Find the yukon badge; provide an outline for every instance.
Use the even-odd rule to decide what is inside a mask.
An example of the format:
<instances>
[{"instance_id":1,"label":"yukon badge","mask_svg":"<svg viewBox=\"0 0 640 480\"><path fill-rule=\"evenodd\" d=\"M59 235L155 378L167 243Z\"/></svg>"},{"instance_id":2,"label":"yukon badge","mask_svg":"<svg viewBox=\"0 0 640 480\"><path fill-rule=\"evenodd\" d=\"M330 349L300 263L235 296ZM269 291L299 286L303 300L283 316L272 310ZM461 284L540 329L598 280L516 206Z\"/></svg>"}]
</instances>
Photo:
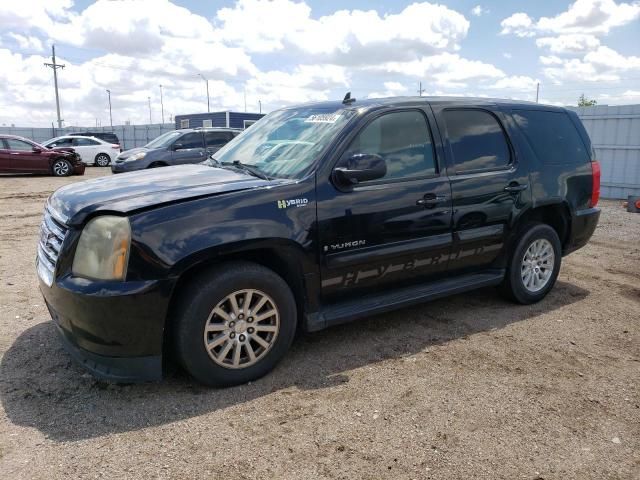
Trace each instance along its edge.
<instances>
[{"instance_id":1,"label":"yukon badge","mask_svg":"<svg viewBox=\"0 0 640 480\"><path fill-rule=\"evenodd\" d=\"M279 200L277 201L277 205L279 209L285 209L293 206L298 207L303 207L308 204L308 199L306 198L296 198L298 199L283 200Z\"/></svg>"},{"instance_id":2,"label":"yukon badge","mask_svg":"<svg viewBox=\"0 0 640 480\"><path fill-rule=\"evenodd\" d=\"M344 242L335 244L325 245L323 249L325 252L330 251L335 251L342 250L348 248L358 247L366 245L366 240L353 240L355 241Z\"/></svg>"}]
</instances>

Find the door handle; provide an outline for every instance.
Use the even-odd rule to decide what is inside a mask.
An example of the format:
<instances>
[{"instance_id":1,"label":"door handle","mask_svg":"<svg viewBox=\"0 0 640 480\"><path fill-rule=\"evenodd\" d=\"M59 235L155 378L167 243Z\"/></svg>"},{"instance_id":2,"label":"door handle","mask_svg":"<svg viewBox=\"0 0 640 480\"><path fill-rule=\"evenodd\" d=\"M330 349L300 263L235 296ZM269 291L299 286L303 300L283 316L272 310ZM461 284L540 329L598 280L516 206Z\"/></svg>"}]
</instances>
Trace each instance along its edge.
<instances>
[{"instance_id":1,"label":"door handle","mask_svg":"<svg viewBox=\"0 0 640 480\"><path fill-rule=\"evenodd\" d=\"M509 185L504 188L504 191L512 193L515 192L520 192L525 190L528 188L528 184L511 184L513 185Z\"/></svg>"},{"instance_id":2,"label":"door handle","mask_svg":"<svg viewBox=\"0 0 640 480\"><path fill-rule=\"evenodd\" d=\"M438 195L430 193L431 194L426 194L420 199L416 200L416 205L428 207L432 207L441 202L445 201L447 197L443 195Z\"/></svg>"}]
</instances>

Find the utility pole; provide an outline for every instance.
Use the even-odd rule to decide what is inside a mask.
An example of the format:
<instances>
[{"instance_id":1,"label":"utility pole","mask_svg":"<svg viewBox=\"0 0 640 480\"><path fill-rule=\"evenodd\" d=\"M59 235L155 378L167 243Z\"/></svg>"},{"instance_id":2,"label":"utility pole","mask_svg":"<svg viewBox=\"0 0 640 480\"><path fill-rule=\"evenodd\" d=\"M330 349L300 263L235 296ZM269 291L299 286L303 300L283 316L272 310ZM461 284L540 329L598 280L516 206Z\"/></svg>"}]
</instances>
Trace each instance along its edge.
<instances>
[{"instance_id":1,"label":"utility pole","mask_svg":"<svg viewBox=\"0 0 640 480\"><path fill-rule=\"evenodd\" d=\"M210 103L209 90L209 86L208 79L204 77L205 76L200 73L196 74L201 77L206 83L207 101L207 111L209 114L210 110Z\"/></svg>"},{"instance_id":2,"label":"utility pole","mask_svg":"<svg viewBox=\"0 0 640 480\"><path fill-rule=\"evenodd\" d=\"M165 123L164 118L163 98L162 86L163 85L159 85L160 90L161 108L162 124L164 124Z\"/></svg>"},{"instance_id":3,"label":"utility pole","mask_svg":"<svg viewBox=\"0 0 640 480\"><path fill-rule=\"evenodd\" d=\"M425 89L422 88L422 83L420 80L419 85L419 89L418 91L420 98L425 90Z\"/></svg>"},{"instance_id":4,"label":"utility pole","mask_svg":"<svg viewBox=\"0 0 640 480\"><path fill-rule=\"evenodd\" d=\"M149 117L149 123L152 124L152 113L151 106L150 95L148 98Z\"/></svg>"},{"instance_id":5,"label":"utility pole","mask_svg":"<svg viewBox=\"0 0 640 480\"><path fill-rule=\"evenodd\" d=\"M105 89L108 94L109 111L110 121L111 130L113 130L112 113L111 100L110 95L111 93L109 89Z\"/></svg>"},{"instance_id":6,"label":"utility pole","mask_svg":"<svg viewBox=\"0 0 640 480\"><path fill-rule=\"evenodd\" d=\"M536 91L536 103L538 103L539 99L539 88L540 84L541 83L537 82Z\"/></svg>"},{"instance_id":7,"label":"utility pole","mask_svg":"<svg viewBox=\"0 0 640 480\"><path fill-rule=\"evenodd\" d=\"M259 112L260 114L262 109L261 106L261 100L258 100L259 104Z\"/></svg>"},{"instance_id":8,"label":"utility pole","mask_svg":"<svg viewBox=\"0 0 640 480\"><path fill-rule=\"evenodd\" d=\"M57 74L57 69L66 67L64 64L57 64L56 62L55 49L55 45L52 44L52 63L44 63L44 65L53 69L54 77L55 96L56 100L57 118L58 128L62 128L62 120L60 114L60 106L58 89Z\"/></svg>"},{"instance_id":9,"label":"utility pole","mask_svg":"<svg viewBox=\"0 0 640 480\"><path fill-rule=\"evenodd\" d=\"M244 101L244 111L246 114L247 110L246 93L246 88L243 87Z\"/></svg>"}]
</instances>

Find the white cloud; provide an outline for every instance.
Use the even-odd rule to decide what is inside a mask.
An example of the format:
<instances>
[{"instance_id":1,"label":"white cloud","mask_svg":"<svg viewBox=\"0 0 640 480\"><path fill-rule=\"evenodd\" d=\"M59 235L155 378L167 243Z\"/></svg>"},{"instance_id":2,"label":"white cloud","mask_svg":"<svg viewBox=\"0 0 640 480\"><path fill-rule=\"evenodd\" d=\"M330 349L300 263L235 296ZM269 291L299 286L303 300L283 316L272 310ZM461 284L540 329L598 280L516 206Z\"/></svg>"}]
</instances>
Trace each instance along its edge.
<instances>
[{"instance_id":1,"label":"white cloud","mask_svg":"<svg viewBox=\"0 0 640 480\"><path fill-rule=\"evenodd\" d=\"M30 50L41 51L44 49L42 41L38 37L32 36L27 36L11 32L6 35L8 36L16 41L20 49L26 50Z\"/></svg>"},{"instance_id":2,"label":"white cloud","mask_svg":"<svg viewBox=\"0 0 640 480\"><path fill-rule=\"evenodd\" d=\"M466 86L467 82L483 79L495 79L504 77L505 73L493 65L479 61L466 59L457 54L443 53L407 62L389 62L376 66L367 67L373 70L381 70L387 72L412 76L433 81L436 85L461 88Z\"/></svg>"},{"instance_id":3,"label":"white cloud","mask_svg":"<svg viewBox=\"0 0 640 480\"><path fill-rule=\"evenodd\" d=\"M600 46L595 50L588 53L582 58L563 59L553 56L540 58L540 62L548 66L543 69L544 74L555 83L570 82L617 82L621 80L623 74L630 72L640 72L640 56L630 56L626 57L608 47Z\"/></svg>"},{"instance_id":4,"label":"white cloud","mask_svg":"<svg viewBox=\"0 0 640 480\"><path fill-rule=\"evenodd\" d=\"M290 0L239 0L234 7L221 9L217 14L218 36L251 52L271 52L285 50L299 51L323 58L325 62L348 64L364 64L398 57L408 59L419 54L431 54L436 52L459 49L460 42L467 34L469 23L462 14L441 5L426 3L413 3L397 14L380 15L376 10L339 10L332 14L315 19L311 15L311 10L305 3L297 3Z\"/></svg>"},{"instance_id":5,"label":"white cloud","mask_svg":"<svg viewBox=\"0 0 640 480\"><path fill-rule=\"evenodd\" d=\"M512 58L512 54L507 52L505 52L504 54L503 52L503 57L507 59L511 59Z\"/></svg>"},{"instance_id":6,"label":"white cloud","mask_svg":"<svg viewBox=\"0 0 640 480\"><path fill-rule=\"evenodd\" d=\"M399 96L408 93L408 88L402 84L398 82L394 81L388 81L383 83L384 88L385 90L381 92L371 92L366 98L381 98Z\"/></svg>"},{"instance_id":7,"label":"white cloud","mask_svg":"<svg viewBox=\"0 0 640 480\"><path fill-rule=\"evenodd\" d=\"M473 15L479 17L483 15L484 14L488 14L489 10L485 8L484 9L481 5L477 5L471 9L472 16Z\"/></svg>"},{"instance_id":8,"label":"white cloud","mask_svg":"<svg viewBox=\"0 0 640 480\"><path fill-rule=\"evenodd\" d=\"M612 29L632 22L640 17L640 2L626 3L617 3L613 0L577 0L565 11L553 17L542 17L535 21L525 13L515 13L501 22L502 34L514 34L521 37L533 36L539 33L552 33L561 35L572 34L607 34Z\"/></svg>"},{"instance_id":9,"label":"white cloud","mask_svg":"<svg viewBox=\"0 0 640 480\"><path fill-rule=\"evenodd\" d=\"M557 54L576 54L585 53L589 51L597 49L600 45L600 41L596 36L585 34L569 34L565 35L560 35L556 37L544 37L536 39L536 45L541 48L548 48L550 52Z\"/></svg>"}]
</instances>

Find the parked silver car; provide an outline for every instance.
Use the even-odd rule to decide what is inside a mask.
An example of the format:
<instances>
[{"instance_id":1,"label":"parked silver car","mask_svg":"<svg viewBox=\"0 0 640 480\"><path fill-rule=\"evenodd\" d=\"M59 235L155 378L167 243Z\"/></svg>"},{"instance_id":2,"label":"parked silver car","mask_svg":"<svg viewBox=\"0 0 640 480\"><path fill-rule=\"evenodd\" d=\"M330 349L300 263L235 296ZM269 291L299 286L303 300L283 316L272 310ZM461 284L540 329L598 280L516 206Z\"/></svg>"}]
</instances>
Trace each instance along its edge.
<instances>
[{"instance_id":1,"label":"parked silver car","mask_svg":"<svg viewBox=\"0 0 640 480\"><path fill-rule=\"evenodd\" d=\"M200 163L242 132L242 130L227 128L197 128L195 129L184 129L167 132L161 135L143 147L134 148L120 153L110 167L113 173L119 173L171 165L190 164Z\"/></svg>"}]
</instances>

